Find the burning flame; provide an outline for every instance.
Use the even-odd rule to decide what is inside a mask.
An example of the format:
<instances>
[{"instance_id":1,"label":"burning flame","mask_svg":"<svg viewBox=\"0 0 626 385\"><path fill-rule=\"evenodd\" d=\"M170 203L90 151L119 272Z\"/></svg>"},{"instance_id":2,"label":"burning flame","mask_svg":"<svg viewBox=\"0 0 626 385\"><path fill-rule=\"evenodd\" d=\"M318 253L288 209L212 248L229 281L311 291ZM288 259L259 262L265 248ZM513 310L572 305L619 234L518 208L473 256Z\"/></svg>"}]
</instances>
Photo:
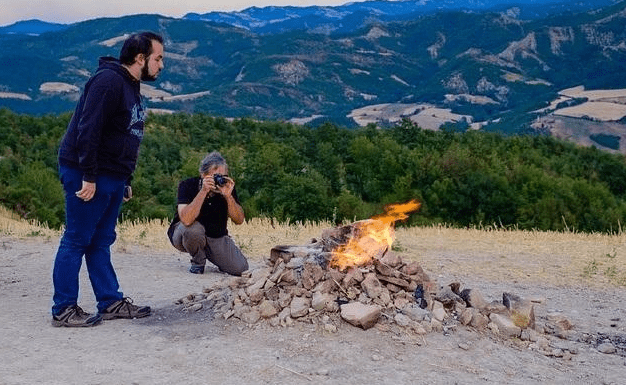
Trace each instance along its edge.
<instances>
[{"instance_id":1,"label":"burning flame","mask_svg":"<svg viewBox=\"0 0 626 385\"><path fill-rule=\"evenodd\" d=\"M338 246L332 253L332 258L329 266L337 268L342 271L351 266L361 266L366 264L377 257L381 257L393 243L394 237L394 231L393 226L394 222L408 218L408 213L418 210L421 204L414 199L406 203L387 205L385 208L385 213L377 215L368 220L357 222L353 224L354 232L346 244Z\"/></svg>"}]
</instances>

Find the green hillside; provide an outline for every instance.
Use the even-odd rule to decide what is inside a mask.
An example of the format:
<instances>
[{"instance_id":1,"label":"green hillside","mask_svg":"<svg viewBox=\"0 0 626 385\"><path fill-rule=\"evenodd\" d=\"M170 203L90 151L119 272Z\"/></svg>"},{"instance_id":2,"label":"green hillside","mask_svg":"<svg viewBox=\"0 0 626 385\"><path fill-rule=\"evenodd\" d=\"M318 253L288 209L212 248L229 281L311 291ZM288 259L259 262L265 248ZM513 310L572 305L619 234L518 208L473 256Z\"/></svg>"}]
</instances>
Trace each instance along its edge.
<instances>
[{"instance_id":1,"label":"green hillside","mask_svg":"<svg viewBox=\"0 0 626 385\"><path fill-rule=\"evenodd\" d=\"M383 205L416 199L423 203L421 210L409 219L408 225L443 223L459 226L492 225L525 229L617 232L626 218L626 164L623 156L610 154L594 148L585 148L544 136L504 136L500 134L472 131L464 132L423 130L408 121L384 130L370 126L358 129L349 129L329 123L313 128L271 121L260 122L249 119L229 121L204 114L151 115L148 124L133 185L134 198L123 206L122 214L125 219L144 218L171 218L174 211L177 182L183 178L196 175L198 162L209 151L220 150L231 164L230 174L234 179L248 218L271 217L283 221L349 221L367 218L381 211ZM70 114L35 117L0 109L0 202L26 218L46 222L53 227L59 227L64 219L63 194L56 173L56 152Z\"/></svg>"}]
</instances>

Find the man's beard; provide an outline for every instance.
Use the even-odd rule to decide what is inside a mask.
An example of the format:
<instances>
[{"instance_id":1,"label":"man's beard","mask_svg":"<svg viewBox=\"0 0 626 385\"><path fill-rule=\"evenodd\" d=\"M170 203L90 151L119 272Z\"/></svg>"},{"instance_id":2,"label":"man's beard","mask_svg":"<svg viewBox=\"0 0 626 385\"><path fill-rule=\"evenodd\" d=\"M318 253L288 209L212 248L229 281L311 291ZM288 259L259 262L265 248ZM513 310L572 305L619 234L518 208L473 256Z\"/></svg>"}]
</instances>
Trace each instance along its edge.
<instances>
[{"instance_id":1,"label":"man's beard","mask_svg":"<svg viewBox=\"0 0 626 385\"><path fill-rule=\"evenodd\" d=\"M145 60L143 68L142 66L141 76L141 80L144 81L154 81L156 80L159 73L158 71L154 76L149 73L148 60Z\"/></svg>"}]
</instances>

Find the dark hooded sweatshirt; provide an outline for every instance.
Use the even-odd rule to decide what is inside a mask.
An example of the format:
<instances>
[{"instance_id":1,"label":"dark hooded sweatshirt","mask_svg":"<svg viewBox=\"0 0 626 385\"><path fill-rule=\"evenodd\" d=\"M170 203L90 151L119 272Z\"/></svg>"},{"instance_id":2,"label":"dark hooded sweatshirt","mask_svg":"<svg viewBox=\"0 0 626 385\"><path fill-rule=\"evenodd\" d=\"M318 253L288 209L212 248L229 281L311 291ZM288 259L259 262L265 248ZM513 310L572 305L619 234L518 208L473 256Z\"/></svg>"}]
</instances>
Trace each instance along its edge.
<instances>
[{"instance_id":1,"label":"dark hooded sweatshirt","mask_svg":"<svg viewBox=\"0 0 626 385\"><path fill-rule=\"evenodd\" d=\"M137 162L139 146L143 136L146 107L140 93L140 83L114 57L104 57L100 59L98 71L87 83L60 145L59 154L59 164L80 169L83 173L83 180L94 183L97 175L106 175L124 179L129 183Z\"/></svg>"}]
</instances>

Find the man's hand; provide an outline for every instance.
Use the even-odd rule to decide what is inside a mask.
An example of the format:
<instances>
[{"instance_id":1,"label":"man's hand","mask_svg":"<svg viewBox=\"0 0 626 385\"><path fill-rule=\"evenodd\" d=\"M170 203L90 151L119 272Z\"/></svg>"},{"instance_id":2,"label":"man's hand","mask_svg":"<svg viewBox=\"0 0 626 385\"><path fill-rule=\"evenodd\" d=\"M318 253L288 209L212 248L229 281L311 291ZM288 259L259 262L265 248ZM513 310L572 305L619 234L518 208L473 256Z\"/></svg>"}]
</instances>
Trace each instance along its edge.
<instances>
[{"instance_id":1,"label":"man's hand","mask_svg":"<svg viewBox=\"0 0 626 385\"><path fill-rule=\"evenodd\" d=\"M82 182L82 186L81 190L80 190L75 193L76 196L86 202L90 200L94 197L96 190L96 183L94 182L88 182L83 180Z\"/></svg>"},{"instance_id":2,"label":"man's hand","mask_svg":"<svg viewBox=\"0 0 626 385\"><path fill-rule=\"evenodd\" d=\"M226 183L224 185L220 186L216 186L218 190L223 196L227 197L231 195L235 185L234 181L229 177L223 177L226 179Z\"/></svg>"},{"instance_id":3,"label":"man's hand","mask_svg":"<svg viewBox=\"0 0 626 385\"><path fill-rule=\"evenodd\" d=\"M212 176L204 176L202 180L202 190L207 194L211 192L216 190L216 186L214 180Z\"/></svg>"}]
</instances>

